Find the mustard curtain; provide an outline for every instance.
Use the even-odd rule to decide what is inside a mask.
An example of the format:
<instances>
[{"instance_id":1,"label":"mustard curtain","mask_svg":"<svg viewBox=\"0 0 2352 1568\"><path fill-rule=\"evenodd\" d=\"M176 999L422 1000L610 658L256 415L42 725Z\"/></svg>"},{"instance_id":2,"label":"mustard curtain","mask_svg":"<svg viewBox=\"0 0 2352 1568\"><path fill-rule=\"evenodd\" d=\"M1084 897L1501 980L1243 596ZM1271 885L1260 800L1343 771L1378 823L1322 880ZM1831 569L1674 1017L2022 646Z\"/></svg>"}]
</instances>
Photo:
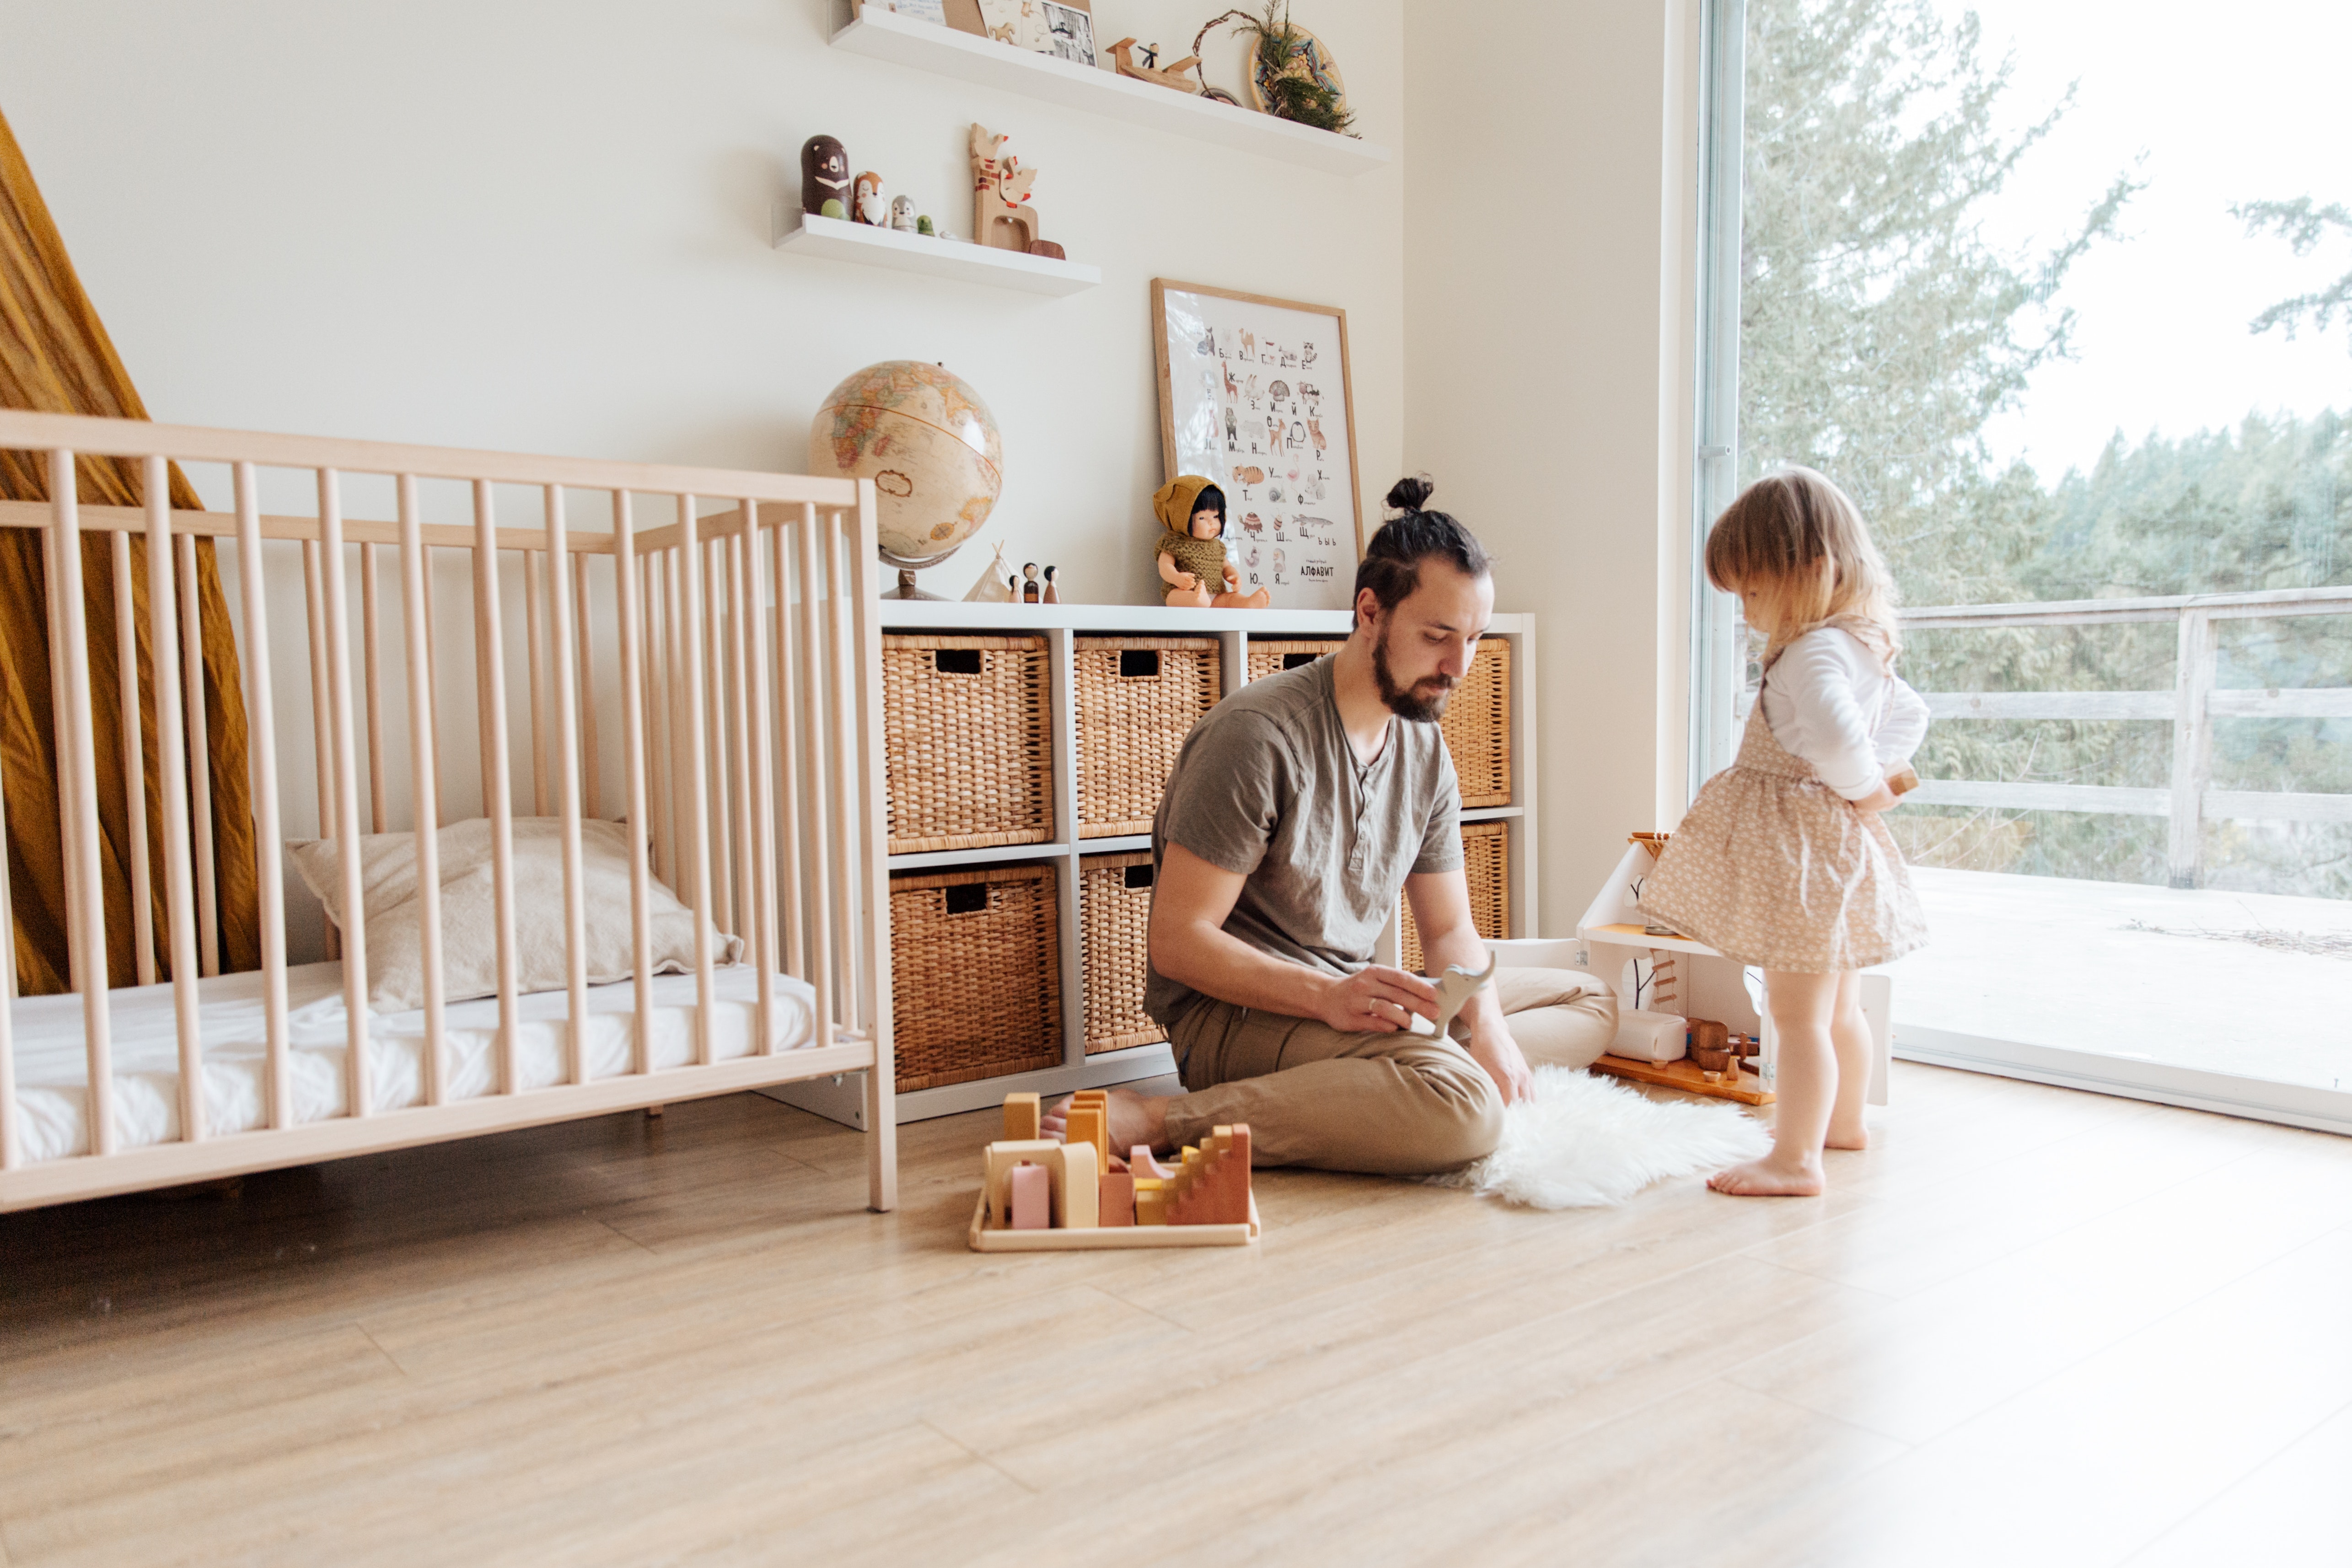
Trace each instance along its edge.
<instances>
[{"instance_id":1,"label":"mustard curtain","mask_svg":"<svg viewBox=\"0 0 2352 1568\"><path fill-rule=\"evenodd\" d=\"M5 783L7 865L19 992L26 995L70 990L42 530L0 526L0 783ZM76 274L5 116L0 116L0 407L146 419L146 412ZM259 967L257 889L240 669L211 540L195 542L223 970ZM83 563L110 985L137 984L111 535L85 532ZM131 544L152 918L158 976L170 974L162 850L162 808L143 539ZM86 504L143 505L142 474L135 461L86 457L78 460L78 494ZM0 449L0 500L47 500L46 455ZM170 477L173 507L199 510L203 504L175 465Z\"/></svg>"}]
</instances>

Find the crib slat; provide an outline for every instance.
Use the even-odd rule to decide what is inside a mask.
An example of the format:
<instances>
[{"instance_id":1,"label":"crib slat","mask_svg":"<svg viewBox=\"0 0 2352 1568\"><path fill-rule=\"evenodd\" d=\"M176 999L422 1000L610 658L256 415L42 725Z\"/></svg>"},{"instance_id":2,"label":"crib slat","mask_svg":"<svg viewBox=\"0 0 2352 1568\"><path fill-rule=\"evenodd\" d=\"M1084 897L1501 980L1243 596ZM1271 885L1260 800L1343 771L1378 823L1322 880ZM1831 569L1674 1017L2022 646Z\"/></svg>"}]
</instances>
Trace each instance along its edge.
<instances>
[{"instance_id":1,"label":"crib slat","mask_svg":"<svg viewBox=\"0 0 2352 1568\"><path fill-rule=\"evenodd\" d=\"M796 541L800 584L802 706L810 850L806 869L811 887L809 972L805 977L815 991L815 1046L821 1047L834 1044L833 951L832 933L838 928L826 915L833 907L826 845L830 822L821 746L825 664L820 641L824 617L818 593L824 582L818 536L818 515L814 504L803 503Z\"/></svg>"},{"instance_id":2,"label":"crib slat","mask_svg":"<svg viewBox=\"0 0 2352 1568\"><path fill-rule=\"evenodd\" d=\"M683 634L681 643L687 687L687 755L690 777L687 794L690 846L689 868L694 890L697 999L695 1034L697 1064L708 1065L714 1059L711 1021L716 1001L711 917L713 891L706 700L703 664L699 657L705 608L701 568L703 554L697 534L696 497L679 497L682 544L676 553L682 587Z\"/></svg>"},{"instance_id":3,"label":"crib slat","mask_svg":"<svg viewBox=\"0 0 2352 1568\"><path fill-rule=\"evenodd\" d=\"M664 700L667 710L666 753L672 837L671 887L689 901L695 900L689 748L693 733L687 711L687 667L681 648L689 646L684 627L685 566L690 558L681 545L667 549L661 558L667 605L663 657L667 682ZM698 904L698 916L705 912Z\"/></svg>"},{"instance_id":4,"label":"crib slat","mask_svg":"<svg viewBox=\"0 0 2352 1568\"><path fill-rule=\"evenodd\" d=\"M862 480L846 555L851 568L856 654L853 684L863 691L856 707L858 796L848 807L858 814L863 904L855 930L865 957L862 973L863 1014L875 1053L875 1068L867 1076L865 1103L866 1125L878 1134L868 1141L870 1206L880 1213L897 1207L894 1020L886 930L888 889L886 833L886 780L879 763L884 718L879 677L882 647L878 608L878 562L875 487Z\"/></svg>"},{"instance_id":5,"label":"crib slat","mask_svg":"<svg viewBox=\"0 0 2352 1568\"><path fill-rule=\"evenodd\" d=\"M705 732L708 753L707 784L712 826L714 890L712 908L719 932L737 935L740 927L733 899L733 816L729 793L728 726L721 719L728 710L728 684L721 647L730 596L726 583L723 539L704 541L698 554L706 588L702 608L703 636L698 649L704 672L704 689L710 711Z\"/></svg>"},{"instance_id":6,"label":"crib slat","mask_svg":"<svg viewBox=\"0 0 2352 1568\"><path fill-rule=\"evenodd\" d=\"M576 552L572 556L574 603L573 623L578 642L577 689L580 697L581 750L583 762L583 811L586 818L602 818L600 767L591 636L593 625L589 575L589 552Z\"/></svg>"},{"instance_id":7,"label":"crib slat","mask_svg":"<svg viewBox=\"0 0 2352 1568\"><path fill-rule=\"evenodd\" d=\"M343 890L343 990L346 1012L348 1102L352 1118L373 1114L368 1063L370 1033L362 864L354 735L355 717L350 664L347 579L338 471L322 468L317 471L325 581L326 679L331 727L331 748L336 783L332 831L337 839Z\"/></svg>"},{"instance_id":8,"label":"crib slat","mask_svg":"<svg viewBox=\"0 0 2352 1568\"><path fill-rule=\"evenodd\" d=\"M201 973L208 978L221 972L215 824L213 820L206 675L203 649L200 593L194 538L181 534L176 541L183 680L188 742L185 767L191 793L191 815Z\"/></svg>"},{"instance_id":9,"label":"crib slat","mask_svg":"<svg viewBox=\"0 0 2352 1568\"><path fill-rule=\"evenodd\" d=\"M671 616L662 552L655 551L642 563L646 633L644 653L646 686L652 707L647 716L652 752L647 778L653 797L654 847L658 872L674 889L682 881L677 873L673 826L671 783L676 764L673 740L674 695L669 682L667 652Z\"/></svg>"},{"instance_id":10,"label":"crib slat","mask_svg":"<svg viewBox=\"0 0 2352 1568\"><path fill-rule=\"evenodd\" d=\"M126 808L126 834L131 890L132 940L137 984L142 986L157 983L152 910L152 891L146 812L142 711L139 674L137 627L130 535L127 530L113 530L110 551L117 639L117 673L121 719L121 746Z\"/></svg>"},{"instance_id":11,"label":"crib slat","mask_svg":"<svg viewBox=\"0 0 2352 1568\"><path fill-rule=\"evenodd\" d=\"M760 963L756 889L753 870L755 833L752 814L750 746L749 674L744 641L746 560L743 533L737 531L720 542L726 561L729 598L726 645L729 658L727 722L730 767L729 807L732 821L734 907L747 956Z\"/></svg>"},{"instance_id":12,"label":"crib slat","mask_svg":"<svg viewBox=\"0 0 2352 1568\"><path fill-rule=\"evenodd\" d=\"M370 832L379 835L388 832L388 797L382 713L379 590L375 544L363 542L358 546L362 587L363 661L370 781Z\"/></svg>"},{"instance_id":13,"label":"crib slat","mask_svg":"<svg viewBox=\"0 0 2352 1568\"><path fill-rule=\"evenodd\" d=\"M623 756L630 843L633 960L633 1071L642 1074L651 1071L650 1035L652 998L649 855L652 834L648 815L646 746L645 633L638 567L635 557L630 494L615 490L614 500L616 595L620 618L620 659L623 702Z\"/></svg>"},{"instance_id":14,"label":"crib slat","mask_svg":"<svg viewBox=\"0 0 2352 1568\"><path fill-rule=\"evenodd\" d=\"M757 605L759 595L757 535L749 526L728 539L734 595L730 644L735 702L733 708L740 807L745 828L740 837L742 867L740 878L746 911L748 955L755 968L756 1030L753 1054L767 1055L773 1051L773 920L771 852L767 830L771 815L763 679L760 675L761 654ZM756 503L745 500L743 515L747 521L756 517Z\"/></svg>"},{"instance_id":15,"label":"crib slat","mask_svg":"<svg viewBox=\"0 0 2352 1568\"><path fill-rule=\"evenodd\" d=\"M578 743L580 695L577 681L572 605L561 571L566 559L566 521L562 486L549 485L546 489L546 522L550 540L551 600L556 731L553 752L561 760L557 781L562 831L569 1027L567 1032L568 1081L581 1085L588 1081L587 1043L588 1010L581 795Z\"/></svg>"},{"instance_id":16,"label":"crib slat","mask_svg":"<svg viewBox=\"0 0 2352 1568\"><path fill-rule=\"evenodd\" d=\"M477 479L472 488L478 542L475 552L478 666L482 708L484 794L491 828L499 1009L499 1093L512 1094L520 1088L514 1061L519 1013L513 875L511 787L493 498L489 481Z\"/></svg>"},{"instance_id":17,"label":"crib slat","mask_svg":"<svg viewBox=\"0 0 2352 1568\"><path fill-rule=\"evenodd\" d=\"M542 589L541 567L547 552L526 551L522 552L527 647L529 650L529 688L533 816L550 816L551 776L548 763L548 730L545 718L544 625L541 607Z\"/></svg>"},{"instance_id":18,"label":"crib slat","mask_svg":"<svg viewBox=\"0 0 2352 1568\"><path fill-rule=\"evenodd\" d=\"M152 651L166 899L166 937L170 951L178 1052L182 1136L188 1142L201 1141L209 1133L203 1084L199 967L192 882L189 810L180 676L174 652L179 643L166 460L158 455L146 459L143 479L148 521L147 549L151 647Z\"/></svg>"},{"instance_id":19,"label":"crib slat","mask_svg":"<svg viewBox=\"0 0 2352 1568\"><path fill-rule=\"evenodd\" d=\"M437 671L437 618L436 615L432 545L421 544L425 647L425 689L430 695L425 706L428 722L437 725L438 696ZM433 795L437 806L433 826L439 827L438 804L447 799L441 774L436 726L433 731L434 785ZM413 489L415 476L404 476Z\"/></svg>"},{"instance_id":20,"label":"crib slat","mask_svg":"<svg viewBox=\"0 0 2352 1568\"><path fill-rule=\"evenodd\" d=\"M334 837L335 778L326 678L324 594L319 544L314 537L300 541L304 573L310 659L308 673L312 710L312 731L318 801L315 835L322 839ZM330 962L341 958L341 931L335 923L327 921L322 931L322 956Z\"/></svg>"},{"instance_id":21,"label":"crib slat","mask_svg":"<svg viewBox=\"0 0 2352 1568\"><path fill-rule=\"evenodd\" d=\"M782 943L782 967L786 973L805 979L809 971L803 952L803 891L802 879L798 724L796 721L795 667L792 653L793 596L785 521L778 506L778 520L767 530L773 567L775 619L773 632L776 761L782 785L780 801L782 846L778 869Z\"/></svg>"},{"instance_id":22,"label":"crib slat","mask_svg":"<svg viewBox=\"0 0 2352 1568\"><path fill-rule=\"evenodd\" d=\"M59 833L68 966L68 985L77 994L84 988L83 967L87 956L79 945L80 886L70 870L78 862L75 848L78 822L70 791L71 763L64 731L68 704L68 673L65 658L54 651L49 661L51 687L53 749L57 772ZM58 535L54 524L42 532L47 647L55 651L66 647L66 625L61 595L56 591L63 568L58 559Z\"/></svg>"},{"instance_id":23,"label":"crib slat","mask_svg":"<svg viewBox=\"0 0 2352 1568\"><path fill-rule=\"evenodd\" d=\"M435 719L436 699L431 679L429 614L429 552L423 541L415 476L403 473L398 479L401 565L411 752L412 826L416 840L415 854L419 889L420 952L425 993L425 1040L424 1058L424 1093L428 1105L443 1104L446 1097L444 973L441 952L441 901L437 856L438 777Z\"/></svg>"},{"instance_id":24,"label":"crib slat","mask_svg":"<svg viewBox=\"0 0 2352 1568\"><path fill-rule=\"evenodd\" d=\"M82 994L88 1067L88 1110L91 1153L105 1156L115 1150L108 959L101 875L95 752L81 550L73 454L61 449L51 452L50 478L57 569L51 579L51 595L59 602L63 641L52 644L52 662L61 649L65 666L65 702L59 715L58 758L64 808L74 828L68 841L68 884L76 889L71 937L80 957L77 982Z\"/></svg>"},{"instance_id":25,"label":"crib slat","mask_svg":"<svg viewBox=\"0 0 2352 1568\"><path fill-rule=\"evenodd\" d=\"M17 991L15 958L14 921L6 854L0 849L0 1171L13 1170L22 1163L23 1152L17 1124L13 1012ZM7 841L7 818L4 776L0 776L0 847Z\"/></svg>"},{"instance_id":26,"label":"crib slat","mask_svg":"<svg viewBox=\"0 0 2352 1568\"><path fill-rule=\"evenodd\" d=\"M846 515L830 512L824 530L826 586L827 763L834 776L827 781L837 819L845 826L857 817L853 756L850 752L852 669L846 638L849 570L845 561ZM837 945L840 965L840 1014L845 1026L857 1029L866 1023L858 1002L860 964L865 956L855 939L856 857L846 833L828 836L827 851L833 860L835 896L827 907L830 926L844 935Z\"/></svg>"},{"instance_id":27,"label":"crib slat","mask_svg":"<svg viewBox=\"0 0 2352 1568\"><path fill-rule=\"evenodd\" d=\"M283 835L278 786L270 657L255 464L242 461L234 466L238 526L238 574L243 602L249 751L256 816L259 915L263 963L270 1126L277 1129L292 1125L292 1087L289 1058L285 915L281 848Z\"/></svg>"}]
</instances>

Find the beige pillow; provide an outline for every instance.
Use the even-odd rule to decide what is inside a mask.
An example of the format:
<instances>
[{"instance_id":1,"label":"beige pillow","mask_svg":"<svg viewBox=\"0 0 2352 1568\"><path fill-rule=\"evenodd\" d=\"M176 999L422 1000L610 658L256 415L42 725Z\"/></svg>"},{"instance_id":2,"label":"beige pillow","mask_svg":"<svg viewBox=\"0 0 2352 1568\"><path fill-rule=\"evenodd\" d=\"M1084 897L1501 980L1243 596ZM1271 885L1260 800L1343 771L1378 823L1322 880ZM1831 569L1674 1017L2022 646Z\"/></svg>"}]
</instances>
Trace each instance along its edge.
<instances>
[{"instance_id":1,"label":"beige pillow","mask_svg":"<svg viewBox=\"0 0 2352 1568\"><path fill-rule=\"evenodd\" d=\"M372 1007L388 1012L422 1007L425 997L415 835L396 832L362 837L362 890ZM445 1002L453 1003L497 994L498 973L490 823L476 818L444 827L437 834ZM516 946L520 992L561 990L568 984L561 818L519 817L512 820ZM628 979L634 971L628 828L622 824L589 819L581 825L587 979L592 984ZM651 949L654 973L687 973L693 967L697 917L659 879L650 879ZM295 867L338 926L343 926L343 879L335 839L289 844ZM714 963L733 963L743 951L740 940L711 931Z\"/></svg>"}]
</instances>

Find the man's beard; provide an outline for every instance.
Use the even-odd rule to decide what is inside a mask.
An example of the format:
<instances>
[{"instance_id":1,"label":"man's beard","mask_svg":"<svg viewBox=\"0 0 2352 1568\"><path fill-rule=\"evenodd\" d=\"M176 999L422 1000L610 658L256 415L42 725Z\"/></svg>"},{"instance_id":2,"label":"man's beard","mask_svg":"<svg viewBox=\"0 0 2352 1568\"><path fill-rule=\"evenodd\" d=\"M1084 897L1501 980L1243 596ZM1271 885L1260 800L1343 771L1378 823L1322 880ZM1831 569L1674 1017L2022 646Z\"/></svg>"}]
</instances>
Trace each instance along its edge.
<instances>
[{"instance_id":1,"label":"man's beard","mask_svg":"<svg viewBox=\"0 0 2352 1568\"><path fill-rule=\"evenodd\" d=\"M1372 667L1381 697L1394 714L1412 722L1435 722L1442 718L1455 680L1441 675L1425 678L1410 689L1401 688L1394 679L1388 658L1388 628L1384 626L1372 649Z\"/></svg>"}]
</instances>

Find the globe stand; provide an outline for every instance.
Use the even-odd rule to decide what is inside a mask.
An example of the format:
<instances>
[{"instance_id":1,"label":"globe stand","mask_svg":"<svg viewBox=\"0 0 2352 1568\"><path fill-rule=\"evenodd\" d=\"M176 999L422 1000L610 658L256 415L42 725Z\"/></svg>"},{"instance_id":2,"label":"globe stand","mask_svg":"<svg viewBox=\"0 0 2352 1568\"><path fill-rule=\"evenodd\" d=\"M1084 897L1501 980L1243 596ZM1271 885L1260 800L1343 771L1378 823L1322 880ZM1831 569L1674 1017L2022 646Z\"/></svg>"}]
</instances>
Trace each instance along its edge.
<instances>
[{"instance_id":1,"label":"globe stand","mask_svg":"<svg viewBox=\"0 0 2352 1568\"><path fill-rule=\"evenodd\" d=\"M880 595L881 598L890 600L912 600L945 602L944 596L924 591L916 586L914 570L901 567L898 574L898 586Z\"/></svg>"}]
</instances>

